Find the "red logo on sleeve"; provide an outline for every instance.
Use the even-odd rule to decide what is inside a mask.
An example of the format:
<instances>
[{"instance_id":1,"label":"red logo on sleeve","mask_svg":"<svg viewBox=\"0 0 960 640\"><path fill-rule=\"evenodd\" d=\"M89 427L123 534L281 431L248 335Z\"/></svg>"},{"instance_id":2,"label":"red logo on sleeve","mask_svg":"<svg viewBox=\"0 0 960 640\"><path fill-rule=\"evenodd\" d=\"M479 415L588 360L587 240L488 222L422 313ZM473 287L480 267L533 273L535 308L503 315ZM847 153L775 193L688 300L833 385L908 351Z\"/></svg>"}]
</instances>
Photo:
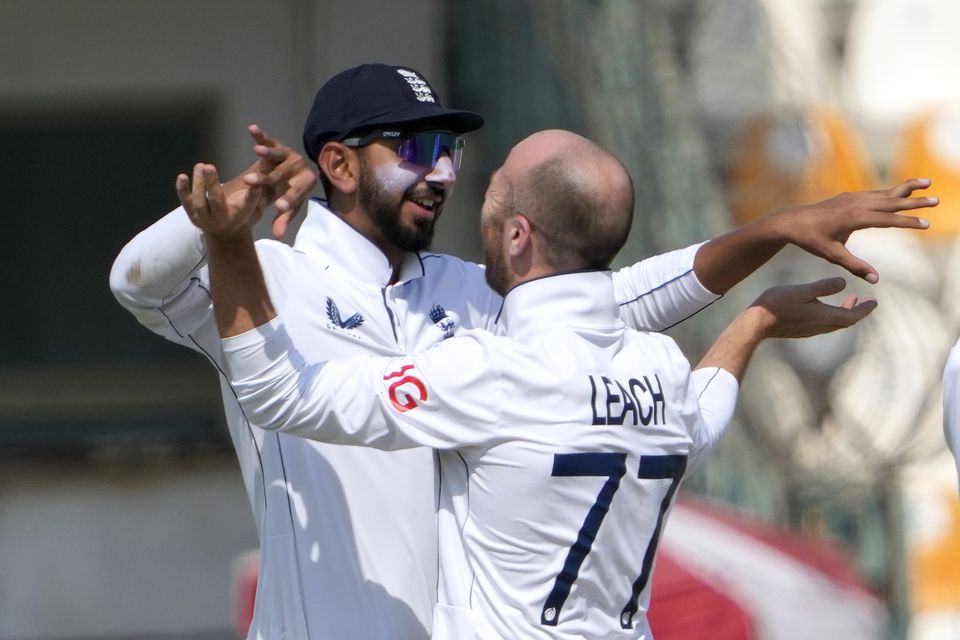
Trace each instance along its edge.
<instances>
[{"instance_id":1,"label":"red logo on sleeve","mask_svg":"<svg viewBox=\"0 0 960 640\"><path fill-rule=\"evenodd\" d=\"M417 407L419 402L426 401L428 396L425 384L415 375L407 372L416 367L412 364L402 366L401 370L383 376L384 381L395 378L399 378L388 386L388 396L393 406L400 412L405 412Z\"/></svg>"}]
</instances>

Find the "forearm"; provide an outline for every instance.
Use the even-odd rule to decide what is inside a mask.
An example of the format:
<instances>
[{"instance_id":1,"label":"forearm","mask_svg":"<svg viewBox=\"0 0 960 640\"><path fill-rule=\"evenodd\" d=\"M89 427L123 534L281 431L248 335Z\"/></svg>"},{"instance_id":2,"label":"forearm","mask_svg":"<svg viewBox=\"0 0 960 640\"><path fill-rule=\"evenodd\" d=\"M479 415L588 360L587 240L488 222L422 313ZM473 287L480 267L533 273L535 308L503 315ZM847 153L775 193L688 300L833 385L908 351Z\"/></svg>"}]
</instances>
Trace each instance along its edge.
<instances>
[{"instance_id":1,"label":"forearm","mask_svg":"<svg viewBox=\"0 0 960 640\"><path fill-rule=\"evenodd\" d=\"M231 239L213 238L208 240L208 264L215 317L221 337L235 336L267 323L277 315L270 299L251 233L248 231Z\"/></svg>"},{"instance_id":2,"label":"forearm","mask_svg":"<svg viewBox=\"0 0 960 640\"><path fill-rule=\"evenodd\" d=\"M725 370L735 377L738 383L742 383L747 367L756 348L765 336L766 321L764 317L765 311L753 305L743 312L722 332L697 365L696 369L715 367Z\"/></svg>"},{"instance_id":3,"label":"forearm","mask_svg":"<svg viewBox=\"0 0 960 640\"><path fill-rule=\"evenodd\" d=\"M404 419L405 414L396 410L384 394L383 366L390 359L361 356L339 361L307 363L287 334L279 317L253 331L221 340L227 374L238 401L251 425L327 443L368 446L389 450L444 444L444 437L431 437L423 427ZM438 425L432 430L442 435L453 429L441 416L433 421Z\"/></svg>"},{"instance_id":4,"label":"forearm","mask_svg":"<svg viewBox=\"0 0 960 640\"><path fill-rule=\"evenodd\" d=\"M694 262L694 272L702 285L715 294L721 295L750 275L780 251L789 241L777 214L773 214L704 243L697 252Z\"/></svg>"},{"instance_id":5,"label":"forearm","mask_svg":"<svg viewBox=\"0 0 960 640\"><path fill-rule=\"evenodd\" d=\"M718 443L734 415L739 388L737 379L724 369L712 367L701 367L692 372L692 381L697 394L700 411L700 420L688 466L691 470L699 466L705 457Z\"/></svg>"}]
</instances>

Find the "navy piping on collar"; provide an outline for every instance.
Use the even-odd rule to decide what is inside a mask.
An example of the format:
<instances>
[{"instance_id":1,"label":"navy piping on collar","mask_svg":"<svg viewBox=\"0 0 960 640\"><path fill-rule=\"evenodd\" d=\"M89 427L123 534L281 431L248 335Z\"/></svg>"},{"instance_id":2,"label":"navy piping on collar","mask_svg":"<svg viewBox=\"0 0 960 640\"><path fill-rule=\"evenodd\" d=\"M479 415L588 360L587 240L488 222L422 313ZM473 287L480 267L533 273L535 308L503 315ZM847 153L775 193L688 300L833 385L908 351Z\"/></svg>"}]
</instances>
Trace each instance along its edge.
<instances>
[{"instance_id":1,"label":"navy piping on collar","mask_svg":"<svg viewBox=\"0 0 960 640\"><path fill-rule=\"evenodd\" d=\"M426 273L425 266L423 261L423 257L418 251L415 255L417 256L421 269L421 277L425 277Z\"/></svg>"},{"instance_id":2,"label":"navy piping on collar","mask_svg":"<svg viewBox=\"0 0 960 640\"><path fill-rule=\"evenodd\" d=\"M507 298L512 291L525 284L539 280L558 276L582 273L603 272L610 272L610 268L583 268L567 271L561 271L529 279L519 283L510 288L504 295L500 307L494 320L494 325L498 324Z\"/></svg>"}]
</instances>

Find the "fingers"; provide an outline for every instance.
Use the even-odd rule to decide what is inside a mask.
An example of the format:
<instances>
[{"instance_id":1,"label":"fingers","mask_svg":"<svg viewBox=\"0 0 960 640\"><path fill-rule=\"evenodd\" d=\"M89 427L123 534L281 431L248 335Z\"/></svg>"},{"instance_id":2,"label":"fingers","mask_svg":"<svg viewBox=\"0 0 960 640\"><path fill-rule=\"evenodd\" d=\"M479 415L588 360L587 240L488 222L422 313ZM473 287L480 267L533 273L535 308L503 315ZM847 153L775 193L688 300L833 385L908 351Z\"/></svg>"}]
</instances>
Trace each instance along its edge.
<instances>
[{"instance_id":1,"label":"fingers","mask_svg":"<svg viewBox=\"0 0 960 640\"><path fill-rule=\"evenodd\" d=\"M204 164L200 167L203 178L204 197L209 205L215 203L222 205L224 201L224 191L220 181L218 172L215 166L211 164Z\"/></svg>"},{"instance_id":2,"label":"fingers","mask_svg":"<svg viewBox=\"0 0 960 640\"><path fill-rule=\"evenodd\" d=\"M279 213L276 215L272 224L272 233L275 239L281 240L285 237L289 224L297 212L296 210Z\"/></svg>"},{"instance_id":3,"label":"fingers","mask_svg":"<svg viewBox=\"0 0 960 640\"><path fill-rule=\"evenodd\" d=\"M244 176L244 180L248 185L259 184L275 191L275 206L280 214L292 213L288 216L278 217L280 221L277 230L285 233L286 225L314 189L318 180L316 174L304 161L302 156L277 140L267 135L255 124L250 124L248 131L255 142L254 151L258 158L257 169L259 182L254 181L253 176Z\"/></svg>"},{"instance_id":4,"label":"fingers","mask_svg":"<svg viewBox=\"0 0 960 640\"><path fill-rule=\"evenodd\" d=\"M822 297L832 295L838 293L844 289L846 285L844 278L840 277L831 277L805 284L797 285L797 288L805 300L813 300Z\"/></svg>"},{"instance_id":5,"label":"fingers","mask_svg":"<svg viewBox=\"0 0 960 640\"><path fill-rule=\"evenodd\" d=\"M286 191L276 200L275 205L279 211L284 212L293 211L297 211L309 197L316 185L317 181L317 176L311 168L303 167L296 175L288 180Z\"/></svg>"},{"instance_id":6,"label":"fingers","mask_svg":"<svg viewBox=\"0 0 960 640\"><path fill-rule=\"evenodd\" d=\"M842 267L852 274L865 280L871 284L876 284L879 280L879 275L875 268L867 262L854 255L847 249L845 245L838 244L835 252L825 256L829 261Z\"/></svg>"},{"instance_id":7,"label":"fingers","mask_svg":"<svg viewBox=\"0 0 960 640\"><path fill-rule=\"evenodd\" d=\"M867 298L860 301L849 308L844 306L836 307L837 312L836 316L837 328L842 328L851 326L861 321L875 309L878 305L877 300L873 298Z\"/></svg>"},{"instance_id":8,"label":"fingers","mask_svg":"<svg viewBox=\"0 0 960 640\"><path fill-rule=\"evenodd\" d=\"M931 182L928 178L911 178L891 188L884 193L896 197L903 197L910 196L914 190L929 188Z\"/></svg>"},{"instance_id":9,"label":"fingers","mask_svg":"<svg viewBox=\"0 0 960 640\"><path fill-rule=\"evenodd\" d=\"M192 203L190 185L190 178L185 174L182 173L177 175L175 182L175 188L179 201L186 211L190 214L192 210Z\"/></svg>"},{"instance_id":10,"label":"fingers","mask_svg":"<svg viewBox=\"0 0 960 640\"><path fill-rule=\"evenodd\" d=\"M821 302L817 298L839 293L846 286L842 278L828 278L801 286L807 288L808 292L814 294L815 298L809 299L810 308L817 310L820 317L818 323L822 325L822 332L827 332L851 326L859 322L872 312L878 305L876 298L872 297L859 298L856 294L850 294L838 305L833 305Z\"/></svg>"},{"instance_id":11,"label":"fingers","mask_svg":"<svg viewBox=\"0 0 960 640\"><path fill-rule=\"evenodd\" d=\"M259 158L272 166L278 165L288 158L292 150L275 139L269 136L256 124L252 124L248 127L248 131L255 142L254 151Z\"/></svg>"},{"instance_id":12,"label":"fingers","mask_svg":"<svg viewBox=\"0 0 960 640\"><path fill-rule=\"evenodd\" d=\"M873 211L894 213L900 211L905 211L917 209L936 207L939 203L939 198L935 196L909 197L901 197L881 196L877 201L869 203L865 208Z\"/></svg>"}]
</instances>

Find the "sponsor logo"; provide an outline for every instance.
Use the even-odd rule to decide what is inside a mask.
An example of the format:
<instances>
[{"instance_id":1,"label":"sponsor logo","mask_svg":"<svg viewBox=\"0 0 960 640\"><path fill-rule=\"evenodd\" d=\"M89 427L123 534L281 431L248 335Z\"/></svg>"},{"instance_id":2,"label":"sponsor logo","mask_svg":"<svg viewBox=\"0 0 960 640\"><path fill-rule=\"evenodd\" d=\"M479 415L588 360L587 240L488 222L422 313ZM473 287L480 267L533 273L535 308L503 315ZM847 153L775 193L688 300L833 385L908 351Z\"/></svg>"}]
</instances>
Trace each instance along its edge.
<instances>
[{"instance_id":1,"label":"sponsor logo","mask_svg":"<svg viewBox=\"0 0 960 640\"><path fill-rule=\"evenodd\" d=\"M355 313L344 319L336 303L329 297L327 297L326 306L327 316L329 320L328 328L348 331L359 328L364 322L364 317L359 313Z\"/></svg>"},{"instance_id":2,"label":"sponsor logo","mask_svg":"<svg viewBox=\"0 0 960 640\"><path fill-rule=\"evenodd\" d=\"M417 377L415 373L410 372L416 368L412 363L404 366L399 370L383 376L383 381L389 381L398 378L388 385L388 396L394 408L401 413L406 412L419 406L419 402L427 401L428 395L424 382Z\"/></svg>"}]
</instances>

